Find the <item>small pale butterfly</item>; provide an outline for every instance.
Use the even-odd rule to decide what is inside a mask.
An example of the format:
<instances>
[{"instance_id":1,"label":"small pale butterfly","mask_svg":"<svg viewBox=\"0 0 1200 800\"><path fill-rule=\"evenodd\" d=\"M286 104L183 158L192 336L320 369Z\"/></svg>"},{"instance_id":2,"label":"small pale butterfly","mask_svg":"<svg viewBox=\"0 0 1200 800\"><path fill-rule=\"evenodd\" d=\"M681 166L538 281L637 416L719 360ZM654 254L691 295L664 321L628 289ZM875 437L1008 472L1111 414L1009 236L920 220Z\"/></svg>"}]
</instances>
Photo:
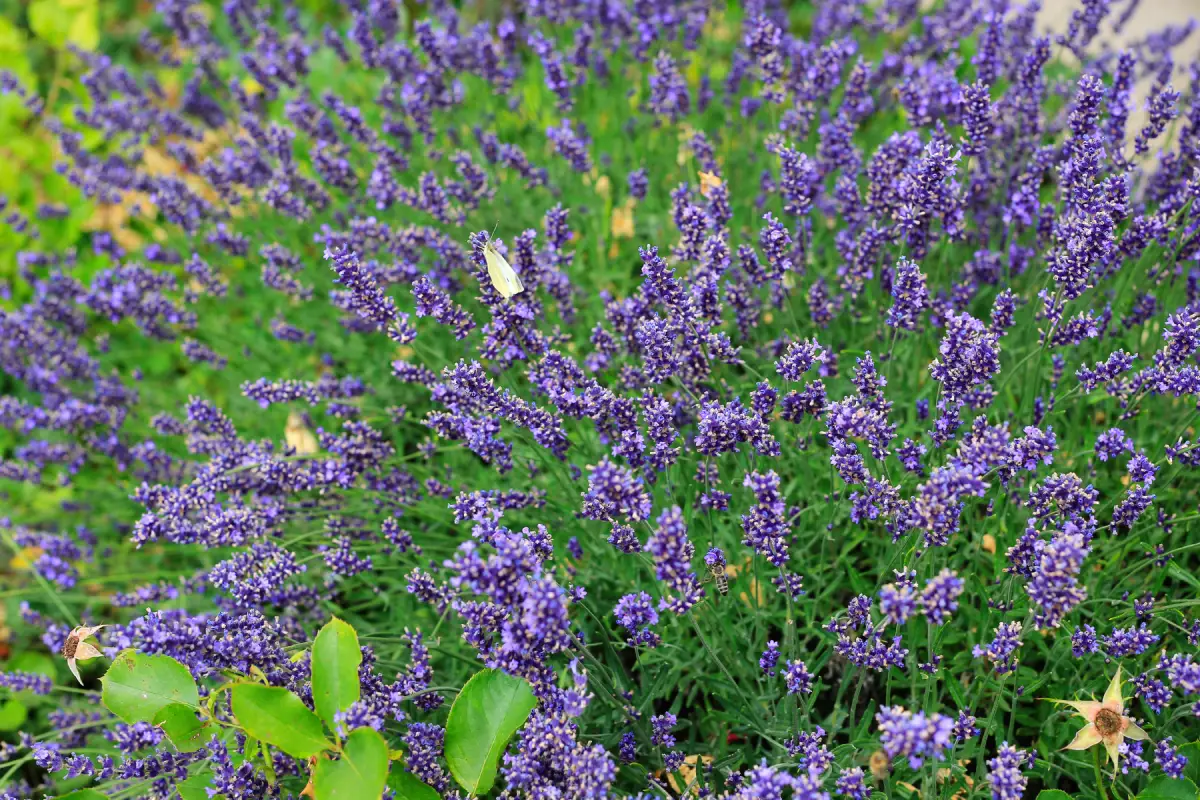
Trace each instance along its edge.
<instances>
[{"instance_id":1,"label":"small pale butterfly","mask_svg":"<svg viewBox=\"0 0 1200 800\"><path fill-rule=\"evenodd\" d=\"M508 299L524 291L524 285L519 276L502 254L495 247L490 237L484 247L483 252L488 272L492 285L501 296Z\"/></svg>"},{"instance_id":2,"label":"small pale butterfly","mask_svg":"<svg viewBox=\"0 0 1200 800\"><path fill-rule=\"evenodd\" d=\"M711 197L715 189L723 185L723 180L716 174L711 172L699 171L699 177L701 182L700 189L701 195L706 199Z\"/></svg>"}]
</instances>

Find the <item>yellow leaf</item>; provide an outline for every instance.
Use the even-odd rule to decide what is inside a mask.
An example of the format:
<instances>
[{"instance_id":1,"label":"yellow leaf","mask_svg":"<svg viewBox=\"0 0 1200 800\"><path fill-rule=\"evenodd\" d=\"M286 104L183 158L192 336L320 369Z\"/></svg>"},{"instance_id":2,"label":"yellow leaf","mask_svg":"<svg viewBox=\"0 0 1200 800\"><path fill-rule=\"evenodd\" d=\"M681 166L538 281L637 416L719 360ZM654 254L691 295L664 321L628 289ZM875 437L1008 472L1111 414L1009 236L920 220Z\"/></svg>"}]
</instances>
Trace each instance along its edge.
<instances>
[{"instance_id":1,"label":"yellow leaf","mask_svg":"<svg viewBox=\"0 0 1200 800\"><path fill-rule=\"evenodd\" d=\"M26 570L32 568L34 562L43 555L44 551L39 547L23 547L10 561L10 567L14 570Z\"/></svg>"},{"instance_id":2,"label":"yellow leaf","mask_svg":"<svg viewBox=\"0 0 1200 800\"><path fill-rule=\"evenodd\" d=\"M68 30L67 41L85 50L95 50L99 43L99 17L97 4L93 3L78 10L72 18Z\"/></svg>"},{"instance_id":3,"label":"yellow leaf","mask_svg":"<svg viewBox=\"0 0 1200 800\"><path fill-rule=\"evenodd\" d=\"M668 773L667 779L672 789L679 795L685 788L690 786L690 791L694 796L699 796L698 783L696 782L697 766L700 762L707 765L713 762L713 756L707 754L700 756L694 754L686 756L683 763L678 770L679 776L681 780L677 780L675 773Z\"/></svg>"},{"instance_id":4,"label":"yellow leaf","mask_svg":"<svg viewBox=\"0 0 1200 800\"><path fill-rule=\"evenodd\" d=\"M61 48L70 43L85 49L95 49L99 41L99 20L97 0L37 0L29 5L28 16L30 28L41 39L56 48Z\"/></svg>"}]
</instances>

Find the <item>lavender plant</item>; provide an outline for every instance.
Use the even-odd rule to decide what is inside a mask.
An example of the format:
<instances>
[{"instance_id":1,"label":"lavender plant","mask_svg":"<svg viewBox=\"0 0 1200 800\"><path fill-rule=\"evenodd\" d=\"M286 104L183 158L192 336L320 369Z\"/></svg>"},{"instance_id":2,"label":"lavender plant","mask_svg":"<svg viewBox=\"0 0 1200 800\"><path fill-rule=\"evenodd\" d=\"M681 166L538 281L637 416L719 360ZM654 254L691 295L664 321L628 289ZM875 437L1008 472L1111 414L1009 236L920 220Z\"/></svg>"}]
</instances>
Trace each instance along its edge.
<instances>
[{"instance_id":1,"label":"lavender plant","mask_svg":"<svg viewBox=\"0 0 1200 800\"><path fill-rule=\"evenodd\" d=\"M1062 32L1040 30L1037 1L749 3L538 0L507 9L370 0L342 5L158 0L133 64L76 48L52 88L0 72L0 86L28 134L54 142L63 196L5 198L0 209L14 250L0 315L0 461L10 654L0 675L0 798L257 798L846 798L1196 797L1200 765L1200 680L1195 478L1200 381L1200 62L1176 63L1191 24L1109 47L1138 4L1085 0ZM119 210L117 227L80 235L71 208ZM1142 86L1146 120L1131 123Z\"/></svg>"}]
</instances>

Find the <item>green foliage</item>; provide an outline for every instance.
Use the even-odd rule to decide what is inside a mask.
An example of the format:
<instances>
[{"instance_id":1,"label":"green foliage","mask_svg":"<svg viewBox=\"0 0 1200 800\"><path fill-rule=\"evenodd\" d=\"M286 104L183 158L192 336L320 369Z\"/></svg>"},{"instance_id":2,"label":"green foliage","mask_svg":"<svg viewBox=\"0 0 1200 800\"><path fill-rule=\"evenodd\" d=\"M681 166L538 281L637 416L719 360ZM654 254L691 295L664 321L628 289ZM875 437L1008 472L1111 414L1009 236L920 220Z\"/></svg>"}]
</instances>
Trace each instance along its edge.
<instances>
[{"instance_id":1,"label":"green foliage","mask_svg":"<svg viewBox=\"0 0 1200 800\"><path fill-rule=\"evenodd\" d=\"M430 786L421 781L398 765L389 774L387 786L395 792L396 800L440 800L440 795Z\"/></svg>"},{"instance_id":2,"label":"green foliage","mask_svg":"<svg viewBox=\"0 0 1200 800\"><path fill-rule=\"evenodd\" d=\"M297 758L306 758L329 749L334 745L326 738L320 719L294 694L283 688L250 683L238 683L231 688L232 710L237 721L249 735L268 743Z\"/></svg>"},{"instance_id":3,"label":"green foliage","mask_svg":"<svg viewBox=\"0 0 1200 800\"><path fill-rule=\"evenodd\" d=\"M857 593L875 594L878 576L905 565L917 547L909 542L894 543L879 529L850 525L841 504L830 500L844 489L830 478L824 453L813 457L820 424L806 424L773 467L784 476L784 495L799 512L794 553L805 555L802 569L810 595L799 604L786 606L770 585L771 569L758 558L740 565L728 598L711 597L686 620L664 616L661 628L665 638L685 645L650 651L626 648L609 615L612 600L624 591L654 588L654 576L635 560L615 553L606 543L607 525L577 520L575 507L565 507L559 470L547 469L526 482L522 476L505 487L552 489L548 507L536 515L522 510L507 513L504 523L516 527L545 522L557 538L555 550L561 552L566 536L578 535L586 552L588 598L580 602L573 617L589 643L590 678L597 695L584 726L587 737L613 749L618 731L628 724L617 701L607 706L606 699L629 691L642 718L663 709L655 706L671 701L693 712L680 734L688 753L712 753L717 759L717 773L737 766L738 753L769 736L779 739L796 732L786 727L800 718L824 725L840 742L845 731L857 749L878 747L872 716L895 689L901 702L907 687L892 681L870 681L862 688L846 677L828 649L831 638L819 630L828 613ZM204 395L228 410L247 437L279 440L287 415L279 407L263 411L237 393L238 382L266 375L313 380L325 369L306 347L274 340L261 322L281 312L318 334L316 349L384 391L360 405L365 417L377 420L390 402L409 402L406 394L386 391L391 348L363 342L365 338L344 336L327 308L306 307L299 314L260 284L255 258L231 259L223 267L233 275L234 290L245 294L227 313L210 314L216 301L200 298L200 337L234 358L224 375L181 359L177 342L147 342L138 337L136 348L122 347L135 339L127 325L111 327L112 349L103 356L104 368L123 375L136 367L149 376L139 387L151 409L174 409L190 394ZM514 109L472 93L472 111L445 123L469 144L471 124L486 116L502 137L526 148L535 160L550 167L564 207L572 208L574 275L582 289L580 319L590 323L597 318L600 289L624 296L638 284L637 245L649 242L668 247L676 236L671 223L670 187L684 180L695 180L691 162L676 167L680 140L669 127L645 127L628 136L619 124L629 116L629 98L600 84L581 87L576 116L587 122L595 140L595 150L610 155L613 167L599 166L600 175L611 176L618 201L622 174L635 166L651 166L656 179L645 202L637 204L633 239L617 239L608 232L615 197L599 198L591 182L585 183L556 164L546 153L540 131L556 118L554 103L535 72L516 91L526 101ZM1010 680L993 677L984 662L972 659L969 652L1004 615L991 606L963 606L962 623L928 632L922 623L912 621L903 632L914 659L926 660L934 652L945 654L946 662L938 676L914 675L910 700L949 714L962 707L985 718L990 708L994 719L987 738L965 742L955 756L971 762L965 773L971 775L1000 738L994 731L1007 725L1010 740L1026 746L1041 737L1044 754L1068 741L1075 727L1047 717L1050 712L1033 702L1019 702L1012 689L1022 685L1026 701L1041 693L1062 696L1103 690L1098 660L1072 660L1063 655L1069 628L1047 636L1031 635L1024 646L1021 671ZM311 646L314 715L299 698L285 690L240 682L231 689L235 718L252 736L291 755L319 754L327 776L345 761L325 758L337 745L330 733L335 713L359 699L356 673L361 661L357 635L350 623L335 619L326 625ZM493 788L499 758L533 705L532 695L523 681L487 670L469 681L451 710L446 739L447 755L454 777L465 789L483 794ZM13 157L0 158L0 192L10 193L28 208L38 197L63 197L71 203L71 218L42 226L51 243L80 247L79 275L85 277L107 266L105 261L90 256L90 243L81 223L91 215L92 206L51 171L56 156L51 145L28 134L27 115L16 98L0 96L0 136ZM338 580L335 599L340 615L355 623L384 666L397 669L407 656L395 633L409 626L432 631L440 618L404 592L405 574L418 560L398 558L379 566L369 579ZM0 63L26 81L48 83L53 62L39 55L38 48L56 48L97 34L96 16L107 12L110 1L36 0L26 5L28 29L0 13ZM1110 586L1138 597L1144 592L1161 595L1180 583L1195 584L1193 557L1182 551L1166 569L1156 570L1139 554L1167 538L1138 531L1121 538L1102 536L1097 539L1096 571L1087 573L1097 610L1126 617L1113 624L1132 624L1131 613L1094 588ZM112 549L104 564L85 569L83 588L61 598L73 611L105 601L92 587L115 590L146 581L167 580L193 575L227 557L229 553L184 545L134 551L116 536L101 541ZM1005 572L1004 552L1022 531L1005 508L985 515L972 506L964 520L961 546L956 546L947 563L969 581L969 594L1002 603L1021 597L1019 586ZM5 486L19 517L72 524L62 505L77 497L89 497L100 530L136 518L127 499L131 488L127 476L117 476L85 466L69 488L43 488L35 493ZM1003 378L996 388L1010 408L1027 408L1037 392L1029 376L1048 374L1051 351L1036 344L1035 296L1029 273L1011 276L1014 288L1028 301L1020 321L1005 343ZM106 676L104 700L123 719L160 723L175 746L184 751L221 729L215 722L200 720L190 708L199 701L159 698L157 707L134 703L128 686L116 683L111 692ZM910 399L934 399L934 389L922 365L937 354L922 338L905 336L896 346L896 360L886 363L889 396L906 399L893 410L900 438L921 435ZM746 640L761 644L771 637L781 640L787 658L804 657L825 682L819 700L809 705L774 700L779 688L758 672L755 652L747 652ZM491 486L496 477L468 455L449 452L436 462L437 469L427 468L414 449L426 432L418 422L427 407L413 400L409 418L388 430L415 478L443 477L439 470L453 468L456 481L465 487ZM501 174L496 177L497 199L454 235L464 240L468 229L492 228L499 216L502 237L537 224L546 199ZM316 286L318 297L331 287L326 266L312 243L310 230L265 212L262 219L241 227L257 237L254 245L277 240L303 254L306 265L301 279ZM751 125L717 141L725 177L737 193L751 192L764 168L772 162L761 151L761 136ZM741 539L739 515L751 501L747 494L736 495L743 472L752 467L739 461L723 467L723 486L735 493L732 514L689 517L697 547L713 543L732 551ZM405 509L430 559L446 559L460 540L461 527L453 524L444 500L429 495ZM372 113L371 97L380 87L354 67L343 67L327 49L313 55L311 83L316 91L333 90ZM839 321L820 335L838 350L838 371L827 378L832 398L848 390L846 376L855 356L872 347L880 355L868 317ZM1074 448L1097 428L1102 398L1089 398L1088 403L1062 402L1053 408L1050 420L1062 440ZM1163 442L1190 420L1182 405L1120 423L1152 452L1160 453ZM48 699L19 697L0 701L0 730L38 729L38 705ZM422 361L436 369L461 357L463 348L434 329L423 329L418 344ZM691 475L675 469L652 488L656 508L671 502L691 503ZM400 800L431 800L438 793L397 765L387 780ZM814 232L812 274L830 274L838 257L832 232L818 226ZM1159 333L1137 326L1125 332L1114 323L1112 341L1132 351L1152 347ZM1079 455L1081 473L1107 497L1115 496L1119 471L1083 462ZM788 331L808 332L803 299L799 297L792 308L778 310L773 336ZM437 663L439 685L458 686L478 666L446 658ZM930 272L968 262L975 246L950 245L926 266ZM594 463L600 451L584 424L570 431L582 441L574 458L579 465ZM880 142L900 126L900 116L867 126L858 134L862 144ZM749 202L738 202L733 230L756 231L762 211ZM209 775L200 775L177 787L184 800L208 800ZM1069 356L1065 386L1071 386L1070 372L1101 349L1086 342ZM286 534L312 545L328 542L322 530L298 525ZM706 42L697 63L724 68L720 42ZM1154 287L1160 304L1175 307L1184 282ZM715 106L697 125L711 131L724 130L726 110ZM734 374L721 390L745 396L754 383L750 376ZM1149 790L1176 791L1179 783L1159 779L1137 797L1155 800L1179 794L1148 795ZM0 273L10 272L16 244L0 240ZM863 307L883 308L890 300L873 285L862 299ZM513 450L519 461L533 462L543 454L519 441ZM1133 796L1146 777L1121 777L1122 798ZM199 597L163 605L195 611L208 608ZM130 419L130 440L148 431L148 419ZM985 317L991 290L985 288L971 310ZM1070 788L1075 777L1048 772L1043 780ZM981 534L994 535L999 546L989 553L979 547ZM436 166L414 152L413 175ZM1200 749L1189 745L1189 777L1200 764ZM1049 789L1037 796L1043 800L1067 800L1073 795ZM707 640L703 646L690 637L689 624L698 624ZM916 479L893 470L893 478L910 490ZM318 14L333 14L324 2L304 0ZM0 456L11 452L7 431L0 430ZM1111 541L1127 550L1128 558L1102 550ZM193 243L174 232L169 244L186 249ZM974 797L986 796L986 785L977 773ZM33 636L22 632L21 646L40 647ZM720 698L736 698L741 690L750 698L748 703L724 702ZM333 426L313 408L314 426ZM1160 485L1169 485L1180 476L1168 470ZM1095 787L1089 783L1074 796L1090 796ZM140 233L150 237L150 224L137 223ZM761 590L769 599L762 604L751 600ZM582 487L574 481L569 487L572 500ZM1120 292L1116 292L1116 319L1121 318ZM357 756L344 766L356 775ZM962 53L969 58L974 43L966 41ZM728 23L736 29L736 3ZM253 357L236 359L243 346ZM393 215L388 220L399 225L409 221ZM1166 610L1180 617L1191 608ZM110 694L117 696L121 713L110 702ZM403 290L396 291L397 302L407 302ZM69 71L74 65L64 57L61 67ZM1167 255L1152 250L1150 262ZM19 669L16 658L3 668ZM278 108L268 108L268 118L278 115ZM500 687L483 696L485 685ZM777 131L774 119L762 126ZM1186 518L1177 529L1187 535ZM713 82L720 82L721 72L712 72ZM632 81L629 91L645 91ZM348 754L355 731L344 745ZM363 544L362 553L371 552L372 544ZM625 75L619 62L613 74ZM1090 780L1090 765L1080 774ZM448 619L442 636L455 624ZM256 747L249 759L262 758ZM623 768L622 779L636 771ZM763 723L778 718L783 726ZM511 694L501 697L506 682ZM807 6L796 13L812 15ZM1152 519L1142 524L1153 530Z\"/></svg>"},{"instance_id":4,"label":"green foliage","mask_svg":"<svg viewBox=\"0 0 1200 800\"><path fill-rule=\"evenodd\" d=\"M206 774L202 774L191 777L175 785L176 790L182 800L213 800L209 795L207 790L211 783L211 775Z\"/></svg>"},{"instance_id":5,"label":"green foliage","mask_svg":"<svg viewBox=\"0 0 1200 800\"><path fill-rule=\"evenodd\" d=\"M312 647L312 689L314 705L319 716L331 730L335 727L334 717L337 712L344 711L360 698L359 668L362 658L357 635L353 627L335 616L318 633Z\"/></svg>"},{"instance_id":6,"label":"green foliage","mask_svg":"<svg viewBox=\"0 0 1200 800\"><path fill-rule=\"evenodd\" d=\"M180 752L193 752L203 747L211 734L211 724L197 716L196 709L191 706L179 703L173 703L160 709L151 722L155 725L162 728L172 743Z\"/></svg>"},{"instance_id":7,"label":"green foliage","mask_svg":"<svg viewBox=\"0 0 1200 800\"><path fill-rule=\"evenodd\" d=\"M528 717L537 702L528 683L498 670L488 669L475 674L465 685L452 705L446 726L445 753L451 773L462 788L473 795L486 794L494 784L499 760L512 736Z\"/></svg>"},{"instance_id":8,"label":"green foliage","mask_svg":"<svg viewBox=\"0 0 1200 800\"><path fill-rule=\"evenodd\" d=\"M0 732L6 732L18 730L28 717L28 708L18 700L10 698L0 701Z\"/></svg>"},{"instance_id":9,"label":"green foliage","mask_svg":"<svg viewBox=\"0 0 1200 800\"><path fill-rule=\"evenodd\" d=\"M1152 780L1137 796L1137 800L1196 800L1200 794L1195 783L1188 779L1173 779L1165 776L1161 776Z\"/></svg>"},{"instance_id":10,"label":"green foliage","mask_svg":"<svg viewBox=\"0 0 1200 800\"><path fill-rule=\"evenodd\" d=\"M159 712L171 705L178 704L195 709L199 704L199 696L195 682L185 666L169 656L138 653L132 649L120 652L102 679L103 688L102 697L104 705L115 715L129 723L154 721Z\"/></svg>"},{"instance_id":11,"label":"green foliage","mask_svg":"<svg viewBox=\"0 0 1200 800\"><path fill-rule=\"evenodd\" d=\"M336 761L322 759L318 761L313 782L316 800L356 800L379 797L387 784L389 761L389 753L387 744L379 733L370 728L360 728L351 732L344 742L340 758Z\"/></svg>"},{"instance_id":12,"label":"green foliage","mask_svg":"<svg viewBox=\"0 0 1200 800\"><path fill-rule=\"evenodd\" d=\"M88 50L94 49L99 41L99 0L33 0L28 9L30 27L36 35L55 48L63 48L69 44Z\"/></svg>"}]
</instances>

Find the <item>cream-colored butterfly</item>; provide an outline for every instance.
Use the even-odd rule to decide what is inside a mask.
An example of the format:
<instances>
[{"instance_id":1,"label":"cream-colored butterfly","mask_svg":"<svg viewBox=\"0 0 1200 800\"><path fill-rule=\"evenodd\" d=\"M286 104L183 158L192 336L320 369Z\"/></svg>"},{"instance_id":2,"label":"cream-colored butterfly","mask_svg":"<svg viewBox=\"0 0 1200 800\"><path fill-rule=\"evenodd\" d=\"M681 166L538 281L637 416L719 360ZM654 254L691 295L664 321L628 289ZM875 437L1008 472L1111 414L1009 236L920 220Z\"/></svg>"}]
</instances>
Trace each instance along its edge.
<instances>
[{"instance_id":1,"label":"cream-colored butterfly","mask_svg":"<svg viewBox=\"0 0 1200 800\"><path fill-rule=\"evenodd\" d=\"M316 453L319 449L318 440L305 423L304 418L292 411L288 416L285 431L285 442L296 451L297 455L310 455Z\"/></svg>"},{"instance_id":2,"label":"cream-colored butterfly","mask_svg":"<svg viewBox=\"0 0 1200 800\"><path fill-rule=\"evenodd\" d=\"M492 285L501 296L508 299L524 291L525 287L519 276L502 254L495 247L492 239L490 236L484 247L483 252L488 272Z\"/></svg>"},{"instance_id":3,"label":"cream-colored butterfly","mask_svg":"<svg viewBox=\"0 0 1200 800\"><path fill-rule=\"evenodd\" d=\"M711 197L715 189L723 186L723 181L716 173L703 171L699 171L700 185L700 191L702 196L707 199Z\"/></svg>"}]
</instances>

